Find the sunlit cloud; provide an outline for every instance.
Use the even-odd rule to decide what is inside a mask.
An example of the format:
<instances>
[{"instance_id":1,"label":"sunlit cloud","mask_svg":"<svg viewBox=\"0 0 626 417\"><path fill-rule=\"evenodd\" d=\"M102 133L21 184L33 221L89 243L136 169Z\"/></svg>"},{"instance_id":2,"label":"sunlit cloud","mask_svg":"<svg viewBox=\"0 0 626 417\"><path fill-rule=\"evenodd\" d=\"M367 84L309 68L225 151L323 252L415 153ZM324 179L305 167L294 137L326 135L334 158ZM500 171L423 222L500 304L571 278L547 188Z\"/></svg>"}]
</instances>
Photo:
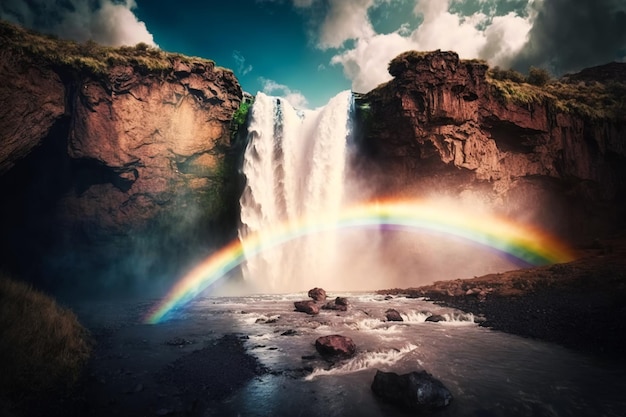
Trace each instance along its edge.
<instances>
[{"instance_id":1,"label":"sunlit cloud","mask_svg":"<svg viewBox=\"0 0 626 417\"><path fill-rule=\"evenodd\" d=\"M329 10L320 27L319 42L319 46L323 49L341 47L347 40L354 39L367 38L376 35L367 14L369 8L373 6L374 0L353 0L349 1L341 0L329 0Z\"/></svg>"},{"instance_id":2,"label":"sunlit cloud","mask_svg":"<svg viewBox=\"0 0 626 417\"><path fill-rule=\"evenodd\" d=\"M0 4L0 18L13 22L28 28L56 35L60 37L81 42L92 40L101 44L110 46L133 45L142 42L155 46L153 37L146 27L145 23L139 20L133 11L137 7L134 0L119 1L107 0L98 0L89 2L81 0L68 0L61 2L54 0L33 0L26 2L22 0L3 0Z\"/></svg>"},{"instance_id":3,"label":"sunlit cloud","mask_svg":"<svg viewBox=\"0 0 626 417\"><path fill-rule=\"evenodd\" d=\"M466 59L477 58L487 60L491 66L512 67L525 72L532 65L545 68L557 74L615 60L624 60L626 56L626 4L621 0L524 0L415 0L412 15L392 33L379 33L374 30L369 14L372 9L388 7L385 17L391 15L391 5L401 0L327 0L323 20L312 14L310 19L318 21L314 34L316 47L336 52L329 63L341 66L347 78L351 79L353 91L366 92L391 78L386 69L390 59L407 50L453 50Z\"/></svg>"},{"instance_id":4,"label":"sunlit cloud","mask_svg":"<svg viewBox=\"0 0 626 417\"><path fill-rule=\"evenodd\" d=\"M295 108L307 108L308 102L305 96L299 91L290 89L287 85L280 84L273 80L260 77L259 80L262 84L264 93L282 98L286 100Z\"/></svg>"},{"instance_id":5,"label":"sunlit cloud","mask_svg":"<svg viewBox=\"0 0 626 417\"><path fill-rule=\"evenodd\" d=\"M365 13L355 14L348 26L359 26L363 28L359 34L355 31L351 32L345 28L332 32L333 26L323 26L318 46L327 49L333 47L339 51L331 60L332 64L341 65L345 74L352 82L352 90L366 92L391 78L387 71L387 65L392 58L407 50L452 50L457 52L461 58L480 58L488 60L491 64L505 66L509 65L525 44L532 24L529 14L524 17L512 12L503 16L490 16L480 11L468 16L450 12L450 0L420 0L416 2L414 9L415 18L421 18L422 22L412 32L407 24L403 24L393 33L382 34L374 32L366 12L373 1L354 1L354 7L358 6L360 11L365 8ZM351 39L355 39L354 46L344 49L337 47L339 40L346 40L351 33ZM354 20L357 16L361 19L360 23ZM336 42L328 42L330 38Z\"/></svg>"}]
</instances>

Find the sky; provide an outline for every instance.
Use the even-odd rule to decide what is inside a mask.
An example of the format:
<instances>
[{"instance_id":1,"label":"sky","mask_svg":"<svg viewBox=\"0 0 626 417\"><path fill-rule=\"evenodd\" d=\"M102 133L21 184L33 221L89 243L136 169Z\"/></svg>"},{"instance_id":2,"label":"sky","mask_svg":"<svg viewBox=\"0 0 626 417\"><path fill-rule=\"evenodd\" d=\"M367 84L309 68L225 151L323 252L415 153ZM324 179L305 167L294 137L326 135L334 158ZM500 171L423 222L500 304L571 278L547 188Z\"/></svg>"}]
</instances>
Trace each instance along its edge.
<instances>
[{"instance_id":1,"label":"sky","mask_svg":"<svg viewBox=\"0 0 626 417\"><path fill-rule=\"evenodd\" d=\"M386 66L392 58L407 50L454 50L463 58L479 58L487 60L490 65L516 69L526 74L530 65L547 69L556 76L613 61L626 61L626 0L222 0L216 1L192 0L0 0L0 18L40 31L83 42L90 39L103 44L117 46L146 42L167 51L211 59L218 65L233 70L244 90L254 94L259 91L286 98L296 107L317 108L341 91L348 89L363 93L390 79Z\"/></svg>"}]
</instances>

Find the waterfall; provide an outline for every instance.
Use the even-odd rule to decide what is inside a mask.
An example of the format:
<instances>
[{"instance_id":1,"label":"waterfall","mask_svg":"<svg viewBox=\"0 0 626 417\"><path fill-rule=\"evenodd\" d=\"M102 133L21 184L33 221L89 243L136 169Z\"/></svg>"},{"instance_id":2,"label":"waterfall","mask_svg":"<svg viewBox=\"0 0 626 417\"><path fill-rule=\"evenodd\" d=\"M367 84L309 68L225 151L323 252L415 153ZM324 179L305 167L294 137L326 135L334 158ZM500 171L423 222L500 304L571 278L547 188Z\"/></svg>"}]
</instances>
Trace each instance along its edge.
<instances>
[{"instance_id":1,"label":"waterfall","mask_svg":"<svg viewBox=\"0 0 626 417\"><path fill-rule=\"evenodd\" d=\"M327 105L315 110L296 110L286 100L258 93L252 108L249 127L248 144L244 155L243 170L247 183L241 198L241 224L239 235L242 240L251 233L257 233L260 239L271 238L276 228L288 222L295 222L307 216L338 216L344 194L345 172L353 99L350 91L344 91L331 99ZM305 290L337 279L333 274L338 250L336 236L331 232L304 237L258 254L250 253L251 249L244 247L247 260L243 268L244 278L256 292L288 292Z\"/></svg>"}]
</instances>

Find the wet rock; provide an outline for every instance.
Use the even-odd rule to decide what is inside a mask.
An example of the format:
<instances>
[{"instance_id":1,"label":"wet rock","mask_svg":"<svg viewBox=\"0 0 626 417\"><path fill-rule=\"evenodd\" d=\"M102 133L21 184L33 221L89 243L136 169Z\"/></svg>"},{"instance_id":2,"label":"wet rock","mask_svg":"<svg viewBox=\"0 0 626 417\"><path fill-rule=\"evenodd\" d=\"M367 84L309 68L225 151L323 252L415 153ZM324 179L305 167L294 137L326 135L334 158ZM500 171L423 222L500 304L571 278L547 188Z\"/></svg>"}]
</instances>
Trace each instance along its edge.
<instances>
[{"instance_id":1,"label":"wet rock","mask_svg":"<svg viewBox=\"0 0 626 417\"><path fill-rule=\"evenodd\" d=\"M377 371L372 384L371 388L375 395L387 402L393 404L412 410L420 412L431 411L448 406L452 399L452 394L441 382L425 371L416 372L400 375L390 372L385 372Z\"/></svg>"},{"instance_id":2,"label":"wet rock","mask_svg":"<svg viewBox=\"0 0 626 417\"><path fill-rule=\"evenodd\" d=\"M356 346L351 338L339 335L330 335L324 336L318 338L315 343L316 350L323 356L330 356L351 357L356 351Z\"/></svg>"},{"instance_id":3,"label":"wet rock","mask_svg":"<svg viewBox=\"0 0 626 417\"><path fill-rule=\"evenodd\" d=\"M309 300L305 300L303 301L298 301L294 302L294 306L296 310L297 311L312 315L316 315L319 314L319 306L314 302L316 301Z\"/></svg>"},{"instance_id":4,"label":"wet rock","mask_svg":"<svg viewBox=\"0 0 626 417\"><path fill-rule=\"evenodd\" d=\"M431 315L424 320L427 322L435 322L446 321L446 319L444 316L440 315Z\"/></svg>"},{"instance_id":5,"label":"wet rock","mask_svg":"<svg viewBox=\"0 0 626 417\"><path fill-rule=\"evenodd\" d=\"M348 302L347 298L343 297L338 297L333 301L331 301L322 306L322 309L334 310L343 311L347 311L348 306Z\"/></svg>"},{"instance_id":6,"label":"wet rock","mask_svg":"<svg viewBox=\"0 0 626 417\"><path fill-rule=\"evenodd\" d=\"M394 309L388 309L385 313L385 315L387 319L387 321L396 321L401 322L404 320L403 319L398 311Z\"/></svg>"},{"instance_id":7,"label":"wet rock","mask_svg":"<svg viewBox=\"0 0 626 417\"><path fill-rule=\"evenodd\" d=\"M277 322L280 317L279 315L274 315L276 316L265 317L261 317L255 320L255 324L272 324Z\"/></svg>"},{"instance_id":8,"label":"wet rock","mask_svg":"<svg viewBox=\"0 0 626 417\"><path fill-rule=\"evenodd\" d=\"M292 336L297 334L297 331L292 329L288 329L290 330L287 330L282 333L281 332L281 336Z\"/></svg>"},{"instance_id":9,"label":"wet rock","mask_svg":"<svg viewBox=\"0 0 626 417\"><path fill-rule=\"evenodd\" d=\"M327 296L325 290L321 288L316 287L308 291L308 296L314 300L320 302L322 302L326 300Z\"/></svg>"},{"instance_id":10,"label":"wet rock","mask_svg":"<svg viewBox=\"0 0 626 417\"><path fill-rule=\"evenodd\" d=\"M347 306L349 305L349 302L347 298L345 297L336 297L335 302L336 305L340 305Z\"/></svg>"}]
</instances>

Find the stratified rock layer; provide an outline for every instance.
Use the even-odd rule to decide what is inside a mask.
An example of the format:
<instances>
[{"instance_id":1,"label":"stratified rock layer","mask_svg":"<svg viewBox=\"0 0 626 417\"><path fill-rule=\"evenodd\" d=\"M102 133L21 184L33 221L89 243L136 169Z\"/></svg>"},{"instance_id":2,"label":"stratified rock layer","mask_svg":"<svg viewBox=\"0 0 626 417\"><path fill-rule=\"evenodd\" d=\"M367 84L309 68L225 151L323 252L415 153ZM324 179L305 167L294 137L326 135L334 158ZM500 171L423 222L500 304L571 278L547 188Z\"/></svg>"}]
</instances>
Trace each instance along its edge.
<instances>
[{"instance_id":1,"label":"stratified rock layer","mask_svg":"<svg viewBox=\"0 0 626 417\"><path fill-rule=\"evenodd\" d=\"M19 274L54 280L54 269L60 277L80 270L92 277L101 272L111 280L117 280L124 275L146 275L171 272L157 266L190 254L185 252L189 242L222 243L217 233L232 234L236 223L236 172L227 159L230 144L232 115L239 105L243 93L232 72L215 66L212 61L181 56L143 47L113 50L93 45L81 45L39 36L2 23L0 30L0 136L0 192L3 200L0 221L3 232L1 245L4 261ZM51 261L46 264L37 264L43 257Z\"/></svg>"},{"instance_id":2,"label":"stratified rock layer","mask_svg":"<svg viewBox=\"0 0 626 417\"><path fill-rule=\"evenodd\" d=\"M568 107L572 100L551 95L550 90L524 84L518 90L537 94L536 98L508 97L489 76L485 62L460 60L455 52L436 51L427 53L409 52L400 55L389 64L389 71L396 78L357 99L362 124L360 133L365 152L360 171L361 178L367 177L376 194L417 197L451 197L470 205L485 205L504 214L539 226L563 236L575 238L609 231L615 227L615 222L624 222L619 207L623 207L626 188L626 125L622 111L604 117L601 109L592 109L599 115L587 115ZM600 78L626 74L626 64L612 64L608 72L599 68L584 72L586 83L595 73L599 88L607 89L618 80ZM580 76L562 80L564 91L577 91Z\"/></svg>"}]
</instances>

